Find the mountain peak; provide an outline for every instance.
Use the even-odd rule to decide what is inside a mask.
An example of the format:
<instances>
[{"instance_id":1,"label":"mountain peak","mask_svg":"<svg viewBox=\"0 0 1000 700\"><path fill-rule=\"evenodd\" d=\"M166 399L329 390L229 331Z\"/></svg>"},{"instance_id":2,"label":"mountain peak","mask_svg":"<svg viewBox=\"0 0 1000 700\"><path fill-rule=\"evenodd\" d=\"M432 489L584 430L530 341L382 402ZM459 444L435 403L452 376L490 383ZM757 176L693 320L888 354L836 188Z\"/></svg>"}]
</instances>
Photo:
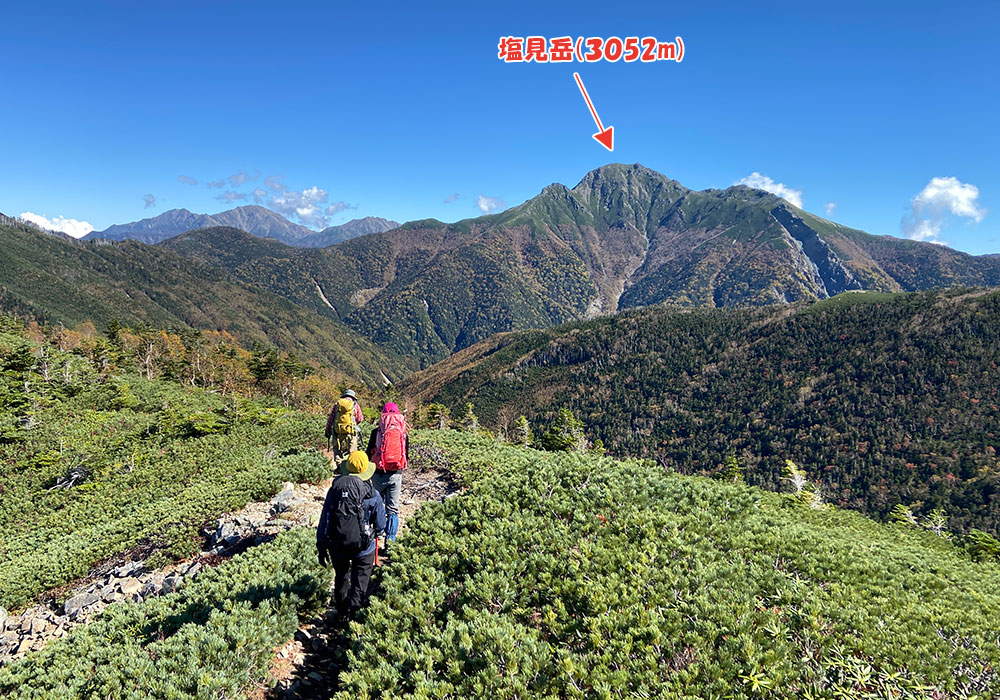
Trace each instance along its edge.
<instances>
[{"instance_id":1,"label":"mountain peak","mask_svg":"<svg viewBox=\"0 0 1000 700\"><path fill-rule=\"evenodd\" d=\"M729 197L734 197L742 201L753 202L761 201L771 199L777 204L779 202L788 202L779 196L766 190L761 189L742 184L737 184L721 190L708 190L708 192L717 193Z\"/></svg>"},{"instance_id":2,"label":"mountain peak","mask_svg":"<svg viewBox=\"0 0 1000 700\"><path fill-rule=\"evenodd\" d=\"M299 246L318 247L327 247L354 238L365 235L384 232L401 226L398 222L379 217L369 216L361 218L353 219L345 223L328 227L294 244Z\"/></svg>"},{"instance_id":3,"label":"mountain peak","mask_svg":"<svg viewBox=\"0 0 1000 700\"><path fill-rule=\"evenodd\" d=\"M240 205L232 209L221 212L213 216L225 215L234 212L238 212L258 215L260 216L284 218L282 215L266 207L256 204Z\"/></svg>"},{"instance_id":4,"label":"mountain peak","mask_svg":"<svg viewBox=\"0 0 1000 700\"><path fill-rule=\"evenodd\" d=\"M387 230L399 226L396 222L376 217L366 217L318 232L290 221L278 212L258 204L249 204L209 215L193 213L186 209L171 209L157 216L130 223L111 226L104 230L91 232L84 239L136 240L149 244L155 244L195 229L209 229L224 227L239 229L257 238L272 238L286 244L303 247L323 247L360 235Z\"/></svg>"},{"instance_id":5,"label":"mountain peak","mask_svg":"<svg viewBox=\"0 0 1000 700\"><path fill-rule=\"evenodd\" d=\"M132 239L151 244L194 228L212 225L212 220L209 216L193 213L186 209L171 209L156 216L125 224L110 226L102 231L94 231L84 236L82 240L107 239L119 241L127 239Z\"/></svg>"},{"instance_id":6,"label":"mountain peak","mask_svg":"<svg viewBox=\"0 0 1000 700\"><path fill-rule=\"evenodd\" d=\"M265 207L257 205L244 205L239 207L209 216L213 226L228 226L241 229L253 235L260 237L272 238L288 243L293 244L316 233L304 226L289 221L279 213Z\"/></svg>"},{"instance_id":7,"label":"mountain peak","mask_svg":"<svg viewBox=\"0 0 1000 700\"><path fill-rule=\"evenodd\" d=\"M588 172L573 189L575 191L581 187L585 188L592 187L598 183L616 184L620 185L640 181L678 184L662 174L638 163L631 164L611 163Z\"/></svg>"}]
</instances>

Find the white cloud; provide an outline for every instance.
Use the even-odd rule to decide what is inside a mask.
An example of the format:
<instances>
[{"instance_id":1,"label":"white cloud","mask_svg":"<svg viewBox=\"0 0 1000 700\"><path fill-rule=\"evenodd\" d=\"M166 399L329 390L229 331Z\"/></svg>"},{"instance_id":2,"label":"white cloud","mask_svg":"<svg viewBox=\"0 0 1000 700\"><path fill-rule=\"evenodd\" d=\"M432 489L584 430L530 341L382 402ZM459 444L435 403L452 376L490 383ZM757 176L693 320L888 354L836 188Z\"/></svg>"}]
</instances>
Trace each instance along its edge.
<instances>
[{"instance_id":1,"label":"white cloud","mask_svg":"<svg viewBox=\"0 0 1000 700\"><path fill-rule=\"evenodd\" d=\"M155 195L151 194L146 194L143 196L144 204L144 208L148 208L155 207L157 199Z\"/></svg>"},{"instance_id":2,"label":"white cloud","mask_svg":"<svg viewBox=\"0 0 1000 700\"><path fill-rule=\"evenodd\" d=\"M978 204L979 189L971 184L963 183L954 177L934 177L911 201L911 211L901 220L901 229L909 239L944 244L938 237L949 215L970 219L978 223L985 217L987 211Z\"/></svg>"},{"instance_id":3,"label":"white cloud","mask_svg":"<svg viewBox=\"0 0 1000 700\"><path fill-rule=\"evenodd\" d=\"M233 175L228 176L228 180L232 188L236 188L249 181L255 180L259 178L261 174L259 170L255 168L252 174L245 171L242 171Z\"/></svg>"},{"instance_id":4,"label":"white cloud","mask_svg":"<svg viewBox=\"0 0 1000 700\"><path fill-rule=\"evenodd\" d=\"M313 227L326 225L325 218L322 214L322 207L326 202L328 195L326 191L314 186L301 191L289 190L275 181L271 188L276 190L270 195L266 203L268 207L288 218L293 220L298 219L302 224ZM275 189L276 185L280 185L280 189Z\"/></svg>"},{"instance_id":5,"label":"white cloud","mask_svg":"<svg viewBox=\"0 0 1000 700\"><path fill-rule=\"evenodd\" d=\"M31 212L23 212L20 216L20 218L44 229L61 232L77 238L84 236L94 230L93 226L87 222L74 219L69 219L59 216L49 219L43 215L35 214Z\"/></svg>"},{"instance_id":6,"label":"white cloud","mask_svg":"<svg viewBox=\"0 0 1000 700\"><path fill-rule=\"evenodd\" d=\"M176 177L178 181L183 184L193 185L197 185L198 183L197 179L183 174Z\"/></svg>"},{"instance_id":7,"label":"white cloud","mask_svg":"<svg viewBox=\"0 0 1000 700\"><path fill-rule=\"evenodd\" d=\"M825 213L827 217L832 217L836 211L837 205L835 202L829 202L824 205Z\"/></svg>"},{"instance_id":8,"label":"white cloud","mask_svg":"<svg viewBox=\"0 0 1000 700\"><path fill-rule=\"evenodd\" d=\"M220 189L225 186L225 178L220 180L207 182L206 185L208 188L215 189Z\"/></svg>"},{"instance_id":9,"label":"white cloud","mask_svg":"<svg viewBox=\"0 0 1000 700\"><path fill-rule=\"evenodd\" d=\"M263 184L270 189L274 191L279 191L286 188L282 182L284 176L278 175L273 175L263 179Z\"/></svg>"},{"instance_id":10,"label":"white cloud","mask_svg":"<svg viewBox=\"0 0 1000 700\"><path fill-rule=\"evenodd\" d=\"M733 184L738 185L745 185L752 188L759 189L769 192L783 198L793 205L799 208L803 208L803 195L801 190L796 190L780 182L776 182L767 176L755 171L750 175L740 179Z\"/></svg>"},{"instance_id":11,"label":"white cloud","mask_svg":"<svg viewBox=\"0 0 1000 700\"><path fill-rule=\"evenodd\" d=\"M329 225L329 217L349 209L357 209L357 205L352 205L343 201L329 202L329 192L315 185L299 191L288 188L283 182L283 177L279 175L269 175L249 193L227 192L217 198L225 201L246 200L252 199L257 205L265 206L291 220L312 228L323 228ZM241 173L229 178L230 182L259 179L260 173L256 169L252 175Z\"/></svg>"},{"instance_id":12,"label":"white cloud","mask_svg":"<svg viewBox=\"0 0 1000 700\"><path fill-rule=\"evenodd\" d=\"M503 210L506 206L506 203L501 199L497 197L490 197L479 193L477 201L474 207L480 209L485 214L490 214L499 209Z\"/></svg>"},{"instance_id":13,"label":"white cloud","mask_svg":"<svg viewBox=\"0 0 1000 700\"><path fill-rule=\"evenodd\" d=\"M250 198L248 194L241 193L234 191L228 191L216 196L217 200L227 203L232 203L238 201L246 201Z\"/></svg>"},{"instance_id":14,"label":"white cloud","mask_svg":"<svg viewBox=\"0 0 1000 700\"><path fill-rule=\"evenodd\" d=\"M329 192L315 185L300 191L289 189L281 181L281 176L270 176L264 180L264 185L272 191L268 192L261 188L256 188L253 193L256 203L264 205L290 219L311 228L323 228L329 224L329 217L347 209L354 209L358 207L342 201L329 203Z\"/></svg>"},{"instance_id":15,"label":"white cloud","mask_svg":"<svg viewBox=\"0 0 1000 700\"><path fill-rule=\"evenodd\" d=\"M920 215L925 211L946 210L957 216L973 218L976 222L980 222L986 214L985 209L980 209L977 202L980 191L975 185L960 182L956 177L934 177L928 184L913 200L914 213Z\"/></svg>"},{"instance_id":16,"label":"white cloud","mask_svg":"<svg viewBox=\"0 0 1000 700\"><path fill-rule=\"evenodd\" d=\"M458 193L453 193L444 199L444 203L446 204L451 203L455 201L461 197Z\"/></svg>"},{"instance_id":17,"label":"white cloud","mask_svg":"<svg viewBox=\"0 0 1000 700\"><path fill-rule=\"evenodd\" d=\"M347 209L354 208L358 207L353 207L342 201L338 201L328 206L323 210L325 215L332 216L343 211Z\"/></svg>"}]
</instances>

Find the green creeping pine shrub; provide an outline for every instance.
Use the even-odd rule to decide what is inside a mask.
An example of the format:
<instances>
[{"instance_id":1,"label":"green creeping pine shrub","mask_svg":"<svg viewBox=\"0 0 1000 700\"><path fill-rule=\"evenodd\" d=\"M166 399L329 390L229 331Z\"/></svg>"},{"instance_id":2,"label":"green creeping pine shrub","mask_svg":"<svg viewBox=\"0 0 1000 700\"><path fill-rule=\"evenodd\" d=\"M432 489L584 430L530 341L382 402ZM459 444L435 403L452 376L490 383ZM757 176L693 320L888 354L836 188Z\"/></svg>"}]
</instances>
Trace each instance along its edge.
<instances>
[{"instance_id":1,"label":"green creeping pine shrub","mask_svg":"<svg viewBox=\"0 0 1000 700\"><path fill-rule=\"evenodd\" d=\"M87 700L194 699L236 698L265 680L273 649L293 636L300 619L319 610L326 602L332 569L320 566L316 558L314 533L307 529L296 529L202 573L176 593L135 604L112 605L95 620L17 662L0 668L0 696L12 700L59 698Z\"/></svg>"},{"instance_id":2,"label":"green creeping pine shrub","mask_svg":"<svg viewBox=\"0 0 1000 700\"><path fill-rule=\"evenodd\" d=\"M782 505L782 496L747 486L673 474L657 467L575 453L547 453L505 446L459 431L417 433L416 439L442 447L469 487L461 497L423 506L409 524L398 557L382 569L381 587L359 627L337 698L613 698L1000 698L1000 655L995 627L1000 615L1000 566L973 562L952 543L922 529L878 524L850 511Z\"/></svg>"},{"instance_id":3,"label":"green creeping pine shrub","mask_svg":"<svg viewBox=\"0 0 1000 700\"><path fill-rule=\"evenodd\" d=\"M186 557L199 545L198 527L208 519L274 495L285 481L319 481L330 474L330 464L320 453L302 446L317 443L322 435L322 420L275 405L273 401L232 399L167 381L149 381L136 376L118 376L104 381L84 367L74 374L71 387L56 379L44 382L23 339L0 335L0 533L0 607L22 608L43 592L85 576L94 564L139 544L161 549L164 558ZM81 360L50 348L49 363Z\"/></svg>"},{"instance_id":4,"label":"green creeping pine shrub","mask_svg":"<svg viewBox=\"0 0 1000 700\"><path fill-rule=\"evenodd\" d=\"M291 454L275 460L274 468L285 474L286 481L303 482L318 483L331 475L332 469L330 460L321 453L311 450Z\"/></svg>"},{"instance_id":5,"label":"green creeping pine shrub","mask_svg":"<svg viewBox=\"0 0 1000 700\"><path fill-rule=\"evenodd\" d=\"M227 434L133 445L128 459L113 462L106 475L77 487L47 491L27 481L13 484L0 503L0 605L9 608L23 607L37 594L85 575L95 562L111 557L148 538L172 557L186 557L197 547L197 526L220 513L237 510L250 501L266 499L278 491L284 481L319 481L330 474L330 462L316 451L300 452L305 436L284 421L271 426L244 426ZM292 452L287 456L278 456L282 450Z\"/></svg>"}]
</instances>

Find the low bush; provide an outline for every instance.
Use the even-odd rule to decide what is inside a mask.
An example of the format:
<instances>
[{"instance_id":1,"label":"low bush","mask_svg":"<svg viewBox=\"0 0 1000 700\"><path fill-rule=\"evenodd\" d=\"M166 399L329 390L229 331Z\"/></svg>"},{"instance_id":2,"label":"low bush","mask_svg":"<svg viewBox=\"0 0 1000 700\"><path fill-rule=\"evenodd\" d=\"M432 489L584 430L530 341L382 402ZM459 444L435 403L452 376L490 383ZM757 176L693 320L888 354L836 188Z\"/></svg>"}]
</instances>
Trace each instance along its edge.
<instances>
[{"instance_id":1,"label":"low bush","mask_svg":"<svg viewBox=\"0 0 1000 700\"><path fill-rule=\"evenodd\" d=\"M1000 618L1000 567L974 563L956 545L929 532L875 523L853 512L783 503L782 496L742 485L674 475L656 467L581 454L546 453L498 445L464 432L422 433L445 450L471 485L462 497L422 507L400 544L403 554L382 570L381 595L368 610L337 698L520 697L821 698L988 698L1000 695L995 621Z\"/></svg>"},{"instance_id":2,"label":"low bush","mask_svg":"<svg viewBox=\"0 0 1000 700\"><path fill-rule=\"evenodd\" d=\"M216 568L206 570L178 592L138 604L126 603L110 606L100 617L18 662L0 668L0 696L13 700L68 698L84 700L119 700L239 697L248 688L264 682L273 650L292 636L303 616L320 610L326 599L332 570L318 565L312 532L295 529L266 544L256 547Z\"/></svg>"}]
</instances>

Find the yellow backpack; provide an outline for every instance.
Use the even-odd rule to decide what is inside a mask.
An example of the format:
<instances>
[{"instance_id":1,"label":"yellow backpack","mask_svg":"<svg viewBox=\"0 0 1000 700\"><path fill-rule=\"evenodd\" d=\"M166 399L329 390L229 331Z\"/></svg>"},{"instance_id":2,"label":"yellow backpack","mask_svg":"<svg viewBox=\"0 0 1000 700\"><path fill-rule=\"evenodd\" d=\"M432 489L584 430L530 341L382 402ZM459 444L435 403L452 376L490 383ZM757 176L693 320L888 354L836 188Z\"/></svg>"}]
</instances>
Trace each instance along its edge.
<instances>
[{"instance_id":1,"label":"yellow backpack","mask_svg":"<svg viewBox=\"0 0 1000 700\"><path fill-rule=\"evenodd\" d=\"M339 399L336 405L336 413L334 427L334 432L339 435L354 435L358 430L354 415L355 400L349 397L344 397Z\"/></svg>"}]
</instances>

